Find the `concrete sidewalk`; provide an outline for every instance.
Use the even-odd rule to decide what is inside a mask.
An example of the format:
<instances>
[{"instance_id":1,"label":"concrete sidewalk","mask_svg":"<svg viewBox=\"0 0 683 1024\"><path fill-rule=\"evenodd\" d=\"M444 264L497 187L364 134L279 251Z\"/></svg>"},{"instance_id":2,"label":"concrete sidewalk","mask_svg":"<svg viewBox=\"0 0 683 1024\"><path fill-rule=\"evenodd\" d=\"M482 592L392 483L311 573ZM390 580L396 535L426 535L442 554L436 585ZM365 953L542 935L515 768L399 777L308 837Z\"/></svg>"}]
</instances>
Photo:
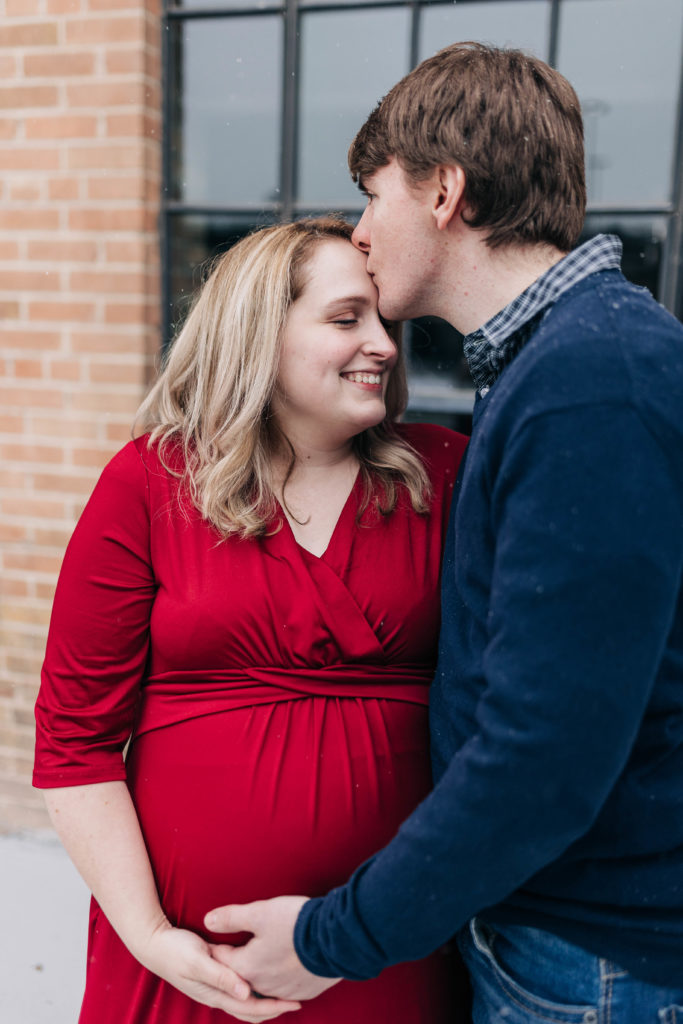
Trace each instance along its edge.
<instances>
[{"instance_id":1,"label":"concrete sidewalk","mask_svg":"<svg viewBox=\"0 0 683 1024\"><path fill-rule=\"evenodd\" d=\"M85 886L54 835L48 834L0 835L0 913L2 921L0 936L0 1021L4 1024L76 1024L84 985L89 895Z\"/></svg>"}]
</instances>

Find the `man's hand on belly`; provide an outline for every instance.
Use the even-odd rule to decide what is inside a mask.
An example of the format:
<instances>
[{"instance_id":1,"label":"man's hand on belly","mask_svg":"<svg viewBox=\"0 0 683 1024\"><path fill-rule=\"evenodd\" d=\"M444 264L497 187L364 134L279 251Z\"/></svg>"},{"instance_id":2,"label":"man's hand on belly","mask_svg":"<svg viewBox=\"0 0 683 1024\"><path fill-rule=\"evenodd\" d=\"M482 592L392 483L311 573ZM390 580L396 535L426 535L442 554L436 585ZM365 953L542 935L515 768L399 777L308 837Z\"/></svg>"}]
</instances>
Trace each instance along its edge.
<instances>
[{"instance_id":1,"label":"man's hand on belly","mask_svg":"<svg viewBox=\"0 0 683 1024\"><path fill-rule=\"evenodd\" d=\"M309 972L301 963L295 951L293 940L294 927L300 910L308 898L295 896L284 896L268 900L214 909L206 915L204 923L209 930L224 933L244 931L252 933L254 937L242 947L214 946L213 956L248 981L253 991L265 996L297 1000L313 998L341 980L320 977Z\"/></svg>"}]
</instances>

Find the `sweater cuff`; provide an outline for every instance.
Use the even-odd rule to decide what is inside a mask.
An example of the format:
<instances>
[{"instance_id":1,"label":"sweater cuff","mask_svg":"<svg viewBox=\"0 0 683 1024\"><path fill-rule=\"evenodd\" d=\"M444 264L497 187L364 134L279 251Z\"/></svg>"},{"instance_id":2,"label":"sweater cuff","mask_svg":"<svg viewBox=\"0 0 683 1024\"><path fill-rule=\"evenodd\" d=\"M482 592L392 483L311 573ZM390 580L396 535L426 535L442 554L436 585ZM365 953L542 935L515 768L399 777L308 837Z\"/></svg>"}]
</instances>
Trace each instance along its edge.
<instances>
[{"instance_id":1,"label":"sweater cuff","mask_svg":"<svg viewBox=\"0 0 683 1024\"><path fill-rule=\"evenodd\" d=\"M344 922L337 919L335 912L338 908L335 898L341 890L334 890L326 897L312 898L302 907L296 922L294 932L294 945L296 953L306 969L319 976L361 981L377 976L385 965L370 949L364 949L361 937L354 928L355 935L345 935ZM331 950L329 954L323 951L323 946Z\"/></svg>"},{"instance_id":2,"label":"sweater cuff","mask_svg":"<svg viewBox=\"0 0 683 1024\"><path fill-rule=\"evenodd\" d=\"M320 951L315 948L315 944L312 940L312 935L314 931L316 908L322 904L322 898L311 898L303 906L296 921L294 931L294 945L297 955L305 968L312 973L324 977L334 977L338 976L332 971Z\"/></svg>"}]
</instances>

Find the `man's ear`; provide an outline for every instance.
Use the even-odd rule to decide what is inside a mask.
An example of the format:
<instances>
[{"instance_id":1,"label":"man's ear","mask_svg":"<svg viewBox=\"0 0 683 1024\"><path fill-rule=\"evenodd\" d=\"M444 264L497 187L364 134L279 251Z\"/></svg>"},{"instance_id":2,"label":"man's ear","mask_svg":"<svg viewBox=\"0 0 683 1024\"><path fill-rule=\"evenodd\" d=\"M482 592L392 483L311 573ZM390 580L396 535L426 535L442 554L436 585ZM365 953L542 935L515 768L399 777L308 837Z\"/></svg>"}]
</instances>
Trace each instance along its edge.
<instances>
[{"instance_id":1,"label":"man's ear","mask_svg":"<svg viewBox=\"0 0 683 1024\"><path fill-rule=\"evenodd\" d=\"M465 176L463 169L458 165L443 165L435 168L435 181L436 189L432 213L438 230L446 230L453 220L464 208Z\"/></svg>"}]
</instances>

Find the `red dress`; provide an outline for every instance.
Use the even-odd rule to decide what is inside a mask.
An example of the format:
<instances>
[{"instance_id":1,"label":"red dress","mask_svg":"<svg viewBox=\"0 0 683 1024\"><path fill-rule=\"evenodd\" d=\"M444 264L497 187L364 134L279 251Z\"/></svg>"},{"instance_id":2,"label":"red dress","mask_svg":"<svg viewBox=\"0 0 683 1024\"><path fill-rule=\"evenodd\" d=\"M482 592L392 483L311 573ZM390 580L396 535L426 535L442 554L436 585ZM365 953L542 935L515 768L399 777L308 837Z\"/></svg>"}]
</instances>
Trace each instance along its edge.
<instances>
[{"instance_id":1,"label":"red dress","mask_svg":"<svg viewBox=\"0 0 683 1024\"><path fill-rule=\"evenodd\" d=\"M427 703L438 635L440 560L452 487L466 439L440 427L407 424L399 429L424 458L434 488L430 515L415 515L402 488L397 510L382 518L372 506L356 522L361 486L357 480L324 554L319 559L298 545L283 515L280 530L261 539L223 541L178 495L178 485L141 438L125 447L105 469L68 548L57 589L37 712L36 786L49 787L127 779L144 834L164 910L171 921L216 941L201 925L209 908L287 894L319 895L345 880L355 867L387 841L429 788ZM196 1003L141 967L128 953L93 900L86 988L80 1024L225 1024L235 1018ZM295 1014L300 1024L454 1024L453 960L441 952L425 960L390 968L372 982L341 982ZM125 765L121 753L132 728L134 737Z\"/></svg>"}]
</instances>

